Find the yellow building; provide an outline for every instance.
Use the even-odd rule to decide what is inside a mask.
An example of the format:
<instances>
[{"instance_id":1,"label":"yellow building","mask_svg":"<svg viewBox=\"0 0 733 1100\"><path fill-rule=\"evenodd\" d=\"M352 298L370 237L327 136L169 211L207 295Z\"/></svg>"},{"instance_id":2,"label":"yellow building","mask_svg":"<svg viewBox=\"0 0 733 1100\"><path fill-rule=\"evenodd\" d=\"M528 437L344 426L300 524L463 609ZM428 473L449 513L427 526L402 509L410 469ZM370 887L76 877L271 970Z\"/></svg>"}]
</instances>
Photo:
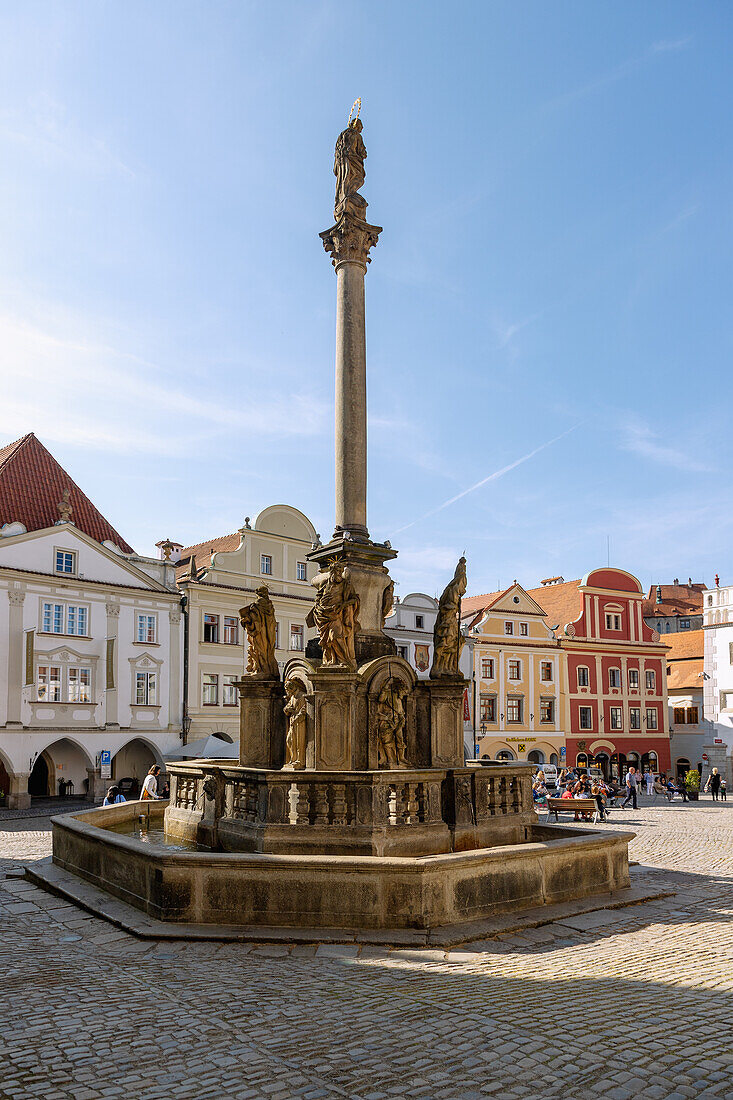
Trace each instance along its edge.
<instances>
[{"instance_id":1,"label":"yellow building","mask_svg":"<svg viewBox=\"0 0 733 1100\"><path fill-rule=\"evenodd\" d=\"M504 591L473 598L482 605L467 616L464 600L464 622L469 626L469 637L473 644L476 736L481 758L528 761L564 765L567 716L566 664L564 653L546 621L545 612L517 582Z\"/></svg>"}]
</instances>

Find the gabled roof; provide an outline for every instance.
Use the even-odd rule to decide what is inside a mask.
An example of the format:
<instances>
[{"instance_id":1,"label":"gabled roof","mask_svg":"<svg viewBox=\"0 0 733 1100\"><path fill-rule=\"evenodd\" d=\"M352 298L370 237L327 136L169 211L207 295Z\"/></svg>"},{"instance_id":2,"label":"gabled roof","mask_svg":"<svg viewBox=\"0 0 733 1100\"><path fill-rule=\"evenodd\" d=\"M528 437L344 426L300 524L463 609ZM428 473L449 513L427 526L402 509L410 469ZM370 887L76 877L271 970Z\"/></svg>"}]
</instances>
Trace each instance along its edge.
<instances>
[{"instance_id":1,"label":"gabled roof","mask_svg":"<svg viewBox=\"0 0 733 1100\"><path fill-rule=\"evenodd\" d=\"M29 532L53 527L60 517L58 506L65 490L69 489L69 502L72 508L72 521L77 528L99 543L110 541L126 553L134 553L133 549L101 514L89 499L32 432L20 439L0 449L0 526L15 521L22 523Z\"/></svg>"},{"instance_id":2,"label":"gabled roof","mask_svg":"<svg viewBox=\"0 0 733 1100\"><path fill-rule=\"evenodd\" d=\"M572 581L545 585L524 591L544 610L549 627L559 623L560 629L577 619L582 609L582 597L578 589L580 579ZM462 617L466 617L470 612L476 614L491 607L514 586L505 590L467 598L462 601Z\"/></svg>"}]
</instances>

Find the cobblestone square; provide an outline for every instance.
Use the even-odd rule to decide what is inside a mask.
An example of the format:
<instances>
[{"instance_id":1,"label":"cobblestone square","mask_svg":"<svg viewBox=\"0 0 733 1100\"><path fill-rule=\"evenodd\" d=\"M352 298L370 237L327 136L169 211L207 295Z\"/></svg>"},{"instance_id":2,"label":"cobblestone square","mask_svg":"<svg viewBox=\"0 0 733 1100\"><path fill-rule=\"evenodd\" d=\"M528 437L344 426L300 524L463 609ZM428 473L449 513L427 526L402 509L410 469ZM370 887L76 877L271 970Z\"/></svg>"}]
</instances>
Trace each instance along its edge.
<instances>
[{"instance_id":1,"label":"cobblestone square","mask_svg":"<svg viewBox=\"0 0 733 1100\"><path fill-rule=\"evenodd\" d=\"M12 875L14 871L51 853L49 818L3 813L0 822L0 875L0 907L4 1024L0 1038L0 1097L88 1100L105 1097L194 1098L413 1098L464 1100L474 1097L623 1098L641 1095L661 1100L731 1096L733 1063L731 973L733 954L733 805L704 801L690 805L644 805L637 811L616 811L606 829L635 828L633 881L675 891L671 897L613 911L600 911L447 951L344 946L152 943L139 940Z\"/></svg>"}]
</instances>

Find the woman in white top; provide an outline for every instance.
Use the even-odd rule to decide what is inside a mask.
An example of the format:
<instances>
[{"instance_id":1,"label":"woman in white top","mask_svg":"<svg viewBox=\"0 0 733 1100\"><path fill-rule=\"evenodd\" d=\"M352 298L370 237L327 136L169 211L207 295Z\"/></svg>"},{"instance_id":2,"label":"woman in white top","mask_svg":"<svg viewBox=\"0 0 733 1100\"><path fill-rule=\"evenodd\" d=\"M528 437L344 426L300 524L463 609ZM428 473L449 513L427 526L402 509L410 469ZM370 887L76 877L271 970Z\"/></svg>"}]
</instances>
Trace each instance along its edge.
<instances>
[{"instance_id":1,"label":"woman in white top","mask_svg":"<svg viewBox=\"0 0 733 1100\"><path fill-rule=\"evenodd\" d=\"M160 797L157 792L157 778L161 770L159 765L155 764L150 769L144 781L140 795L141 799L156 799Z\"/></svg>"},{"instance_id":2,"label":"woman in white top","mask_svg":"<svg viewBox=\"0 0 733 1100\"><path fill-rule=\"evenodd\" d=\"M650 770L645 774L646 787L647 789L647 795L651 797L654 793L655 777L654 771Z\"/></svg>"}]
</instances>

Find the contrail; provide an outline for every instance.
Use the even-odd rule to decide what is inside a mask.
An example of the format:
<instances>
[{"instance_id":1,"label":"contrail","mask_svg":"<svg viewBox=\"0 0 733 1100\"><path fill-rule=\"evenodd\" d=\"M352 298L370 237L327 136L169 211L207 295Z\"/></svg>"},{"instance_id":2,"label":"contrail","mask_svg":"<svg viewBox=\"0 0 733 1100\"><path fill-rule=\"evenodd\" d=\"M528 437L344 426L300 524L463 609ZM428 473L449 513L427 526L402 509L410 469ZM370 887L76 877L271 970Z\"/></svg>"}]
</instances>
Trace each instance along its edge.
<instances>
[{"instance_id":1,"label":"contrail","mask_svg":"<svg viewBox=\"0 0 733 1100\"><path fill-rule=\"evenodd\" d=\"M464 490L423 515L423 516L394 531L395 536L441 511L490 482L497 480L520 465L531 459L539 453L562 439L581 426L583 422L579 422L554 438L542 444L530 452L511 463L485 477L470 487Z\"/></svg>"}]
</instances>

